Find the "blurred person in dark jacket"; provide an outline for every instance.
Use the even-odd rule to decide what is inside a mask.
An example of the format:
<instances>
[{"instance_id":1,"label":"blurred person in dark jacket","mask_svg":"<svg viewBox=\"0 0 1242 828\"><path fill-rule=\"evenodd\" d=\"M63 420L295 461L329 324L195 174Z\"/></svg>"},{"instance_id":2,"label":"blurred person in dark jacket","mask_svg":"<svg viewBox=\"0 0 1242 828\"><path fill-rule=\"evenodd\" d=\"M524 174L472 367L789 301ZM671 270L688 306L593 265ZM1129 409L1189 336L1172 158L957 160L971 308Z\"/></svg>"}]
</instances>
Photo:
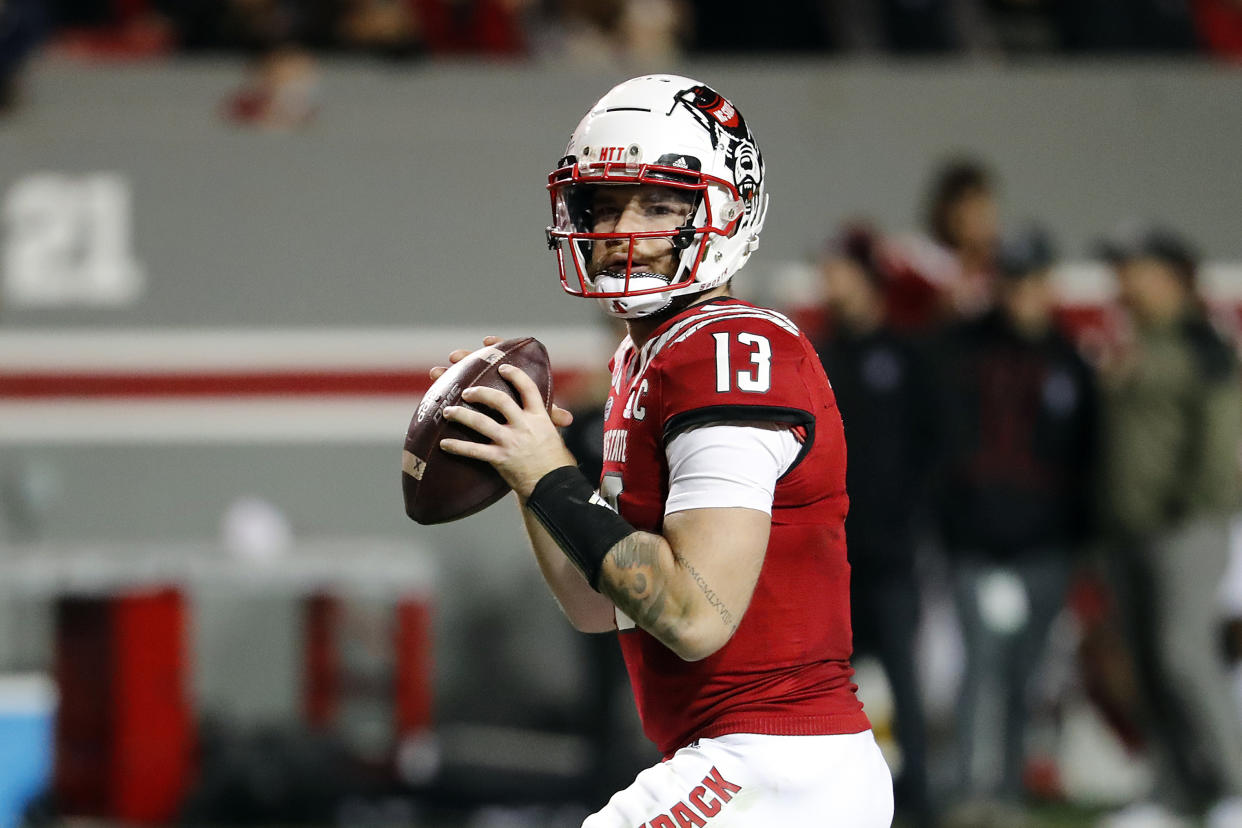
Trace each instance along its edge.
<instances>
[{"instance_id":1,"label":"blurred person in dark jacket","mask_svg":"<svg viewBox=\"0 0 1242 828\"><path fill-rule=\"evenodd\" d=\"M999 810L1006 824L1021 824L1029 684L1040 664L1050 626L1063 607L1074 554L1088 533L1097 433L1096 385L1091 370L1055 325L1051 241L1041 229L1031 226L1003 239L998 252L994 310L945 333L939 366L943 447L938 483L938 518L951 570L966 659L959 699L957 727L960 785L968 806Z\"/></svg>"},{"instance_id":2,"label":"blurred person in dark jacket","mask_svg":"<svg viewBox=\"0 0 1242 828\"><path fill-rule=\"evenodd\" d=\"M824 368L833 386L845 428L847 445L847 488L851 505L845 525L851 573L851 598L855 653L873 653L882 665L892 689L897 737L903 759L895 786L896 808L916 825L932 824L928 796L925 722L915 656L920 610L919 590L915 572L916 522L934 446L927 368L910 340L893 330L886 318L885 277L874 232L857 224L832 243L821 265L832 333L817 344Z\"/></svg>"},{"instance_id":3,"label":"blurred person in dark jacket","mask_svg":"<svg viewBox=\"0 0 1242 828\"><path fill-rule=\"evenodd\" d=\"M1106 444L1104 472L1105 518L1118 598L1127 622L1157 770L1153 802L1140 803L1106 820L1107 826L1186 824L1179 813L1208 808L1208 828L1242 825L1242 722L1230 692L1219 642L1222 610L1216 596L1229 559L1229 521L1240 503L1239 448L1242 443L1242 391L1235 352L1209 324L1196 291L1197 256L1186 240L1166 229L1130 225L1115 233L1102 250L1114 266L1120 301L1130 320L1130 338L1104 365Z\"/></svg>"}]
</instances>

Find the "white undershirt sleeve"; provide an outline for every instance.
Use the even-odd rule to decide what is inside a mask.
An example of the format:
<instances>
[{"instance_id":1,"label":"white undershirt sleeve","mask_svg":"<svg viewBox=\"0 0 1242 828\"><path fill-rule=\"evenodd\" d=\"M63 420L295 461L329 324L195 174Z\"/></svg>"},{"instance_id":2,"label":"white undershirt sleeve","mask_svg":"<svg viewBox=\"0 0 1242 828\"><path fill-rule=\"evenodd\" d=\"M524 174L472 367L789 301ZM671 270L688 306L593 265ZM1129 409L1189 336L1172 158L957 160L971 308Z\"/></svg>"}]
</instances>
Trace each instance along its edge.
<instances>
[{"instance_id":1,"label":"white undershirt sleeve","mask_svg":"<svg viewBox=\"0 0 1242 828\"><path fill-rule=\"evenodd\" d=\"M789 426L773 423L741 423L729 422L706 425L684 431L673 438L666 447L669 470L669 492L664 511L666 515L687 509L740 507L753 509L771 514L776 482L794 463L802 448L802 441Z\"/></svg>"}]
</instances>

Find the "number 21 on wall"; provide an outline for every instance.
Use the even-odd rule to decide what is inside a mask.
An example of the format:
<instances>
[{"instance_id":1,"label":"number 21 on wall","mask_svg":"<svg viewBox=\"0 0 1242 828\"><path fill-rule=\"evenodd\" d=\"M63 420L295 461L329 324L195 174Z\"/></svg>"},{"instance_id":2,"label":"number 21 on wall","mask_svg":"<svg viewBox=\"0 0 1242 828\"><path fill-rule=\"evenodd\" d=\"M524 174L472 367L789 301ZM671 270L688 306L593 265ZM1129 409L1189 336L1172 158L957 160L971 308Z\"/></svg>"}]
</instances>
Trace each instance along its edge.
<instances>
[{"instance_id":1,"label":"number 21 on wall","mask_svg":"<svg viewBox=\"0 0 1242 828\"><path fill-rule=\"evenodd\" d=\"M744 332L736 334L735 338L738 345L745 349L744 355L749 356L749 363L754 367L744 370L739 370L734 374L731 361L731 339L733 335L727 332L719 332L712 334L716 344L716 391L724 394L732 390L736 379L736 389L744 392L763 393L770 389L771 381L771 348L769 340L763 336Z\"/></svg>"}]
</instances>

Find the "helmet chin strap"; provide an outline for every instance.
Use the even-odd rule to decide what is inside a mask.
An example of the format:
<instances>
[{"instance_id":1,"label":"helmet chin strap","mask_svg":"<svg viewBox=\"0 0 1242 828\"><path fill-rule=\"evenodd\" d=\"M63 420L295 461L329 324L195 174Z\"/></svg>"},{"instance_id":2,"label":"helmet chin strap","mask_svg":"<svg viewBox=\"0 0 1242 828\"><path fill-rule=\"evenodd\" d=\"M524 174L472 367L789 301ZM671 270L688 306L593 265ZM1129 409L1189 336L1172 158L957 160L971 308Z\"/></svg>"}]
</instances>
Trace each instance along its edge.
<instances>
[{"instance_id":1,"label":"helmet chin strap","mask_svg":"<svg viewBox=\"0 0 1242 828\"><path fill-rule=\"evenodd\" d=\"M625 319L638 319L657 313L669 305L671 297L667 291L642 295L611 298L601 298L597 300L606 313L616 318ZM639 272L631 274L628 280L628 289L632 291L667 286L671 281L670 277L651 272ZM627 289L627 278L605 270L594 278L594 289L603 292L620 292Z\"/></svg>"},{"instance_id":2,"label":"helmet chin strap","mask_svg":"<svg viewBox=\"0 0 1242 828\"><path fill-rule=\"evenodd\" d=\"M655 292L644 295L597 299L606 313L618 319L636 319L648 317L665 311L673 305L675 297L669 292ZM631 273L628 279L611 271L602 271L594 277L594 288L602 292L615 293L626 291L640 291L672 284L673 277L650 271L640 271ZM687 220L686 224L678 228L676 233L669 241L675 251L683 251L696 241L693 220Z\"/></svg>"}]
</instances>

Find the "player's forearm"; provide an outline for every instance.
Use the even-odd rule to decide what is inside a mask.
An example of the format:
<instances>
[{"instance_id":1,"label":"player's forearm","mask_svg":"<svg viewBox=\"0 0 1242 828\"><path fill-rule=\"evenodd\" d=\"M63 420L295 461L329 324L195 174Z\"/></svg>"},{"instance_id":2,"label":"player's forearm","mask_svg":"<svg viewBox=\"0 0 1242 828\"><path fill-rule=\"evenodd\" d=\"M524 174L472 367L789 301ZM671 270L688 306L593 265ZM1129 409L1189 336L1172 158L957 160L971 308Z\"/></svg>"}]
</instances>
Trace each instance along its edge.
<instances>
[{"instance_id":1,"label":"player's forearm","mask_svg":"<svg viewBox=\"0 0 1242 828\"><path fill-rule=\"evenodd\" d=\"M637 530L609 507L576 468L567 466L549 473L539 481L524 506L537 556L554 548L581 573L582 583L593 587L615 606L685 660L699 660L718 650L731 637L744 606L734 613L665 537ZM709 543L717 542L709 526L697 533ZM556 571L553 561L546 557L540 562Z\"/></svg>"},{"instance_id":2,"label":"player's forearm","mask_svg":"<svg viewBox=\"0 0 1242 828\"><path fill-rule=\"evenodd\" d=\"M523 503L522 512L525 528L536 560L544 579L570 623L580 632L595 633L612 631L615 627L615 618L611 601L591 588L581 573L565 555L553 539Z\"/></svg>"},{"instance_id":3,"label":"player's forearm","mask_svg":"<svg viewBox=\"0 0 1242 828\"><path fill-rule=\"evenodd\" d=\"M684 660L697 661L714 653L728 641L737 626L737 619L720 597L684 557L678 555L665 538L659 535L638 531L623 539L613 547L605 559L600 573L599 588L627 616Z\"/></svg>"}]
</instances>

